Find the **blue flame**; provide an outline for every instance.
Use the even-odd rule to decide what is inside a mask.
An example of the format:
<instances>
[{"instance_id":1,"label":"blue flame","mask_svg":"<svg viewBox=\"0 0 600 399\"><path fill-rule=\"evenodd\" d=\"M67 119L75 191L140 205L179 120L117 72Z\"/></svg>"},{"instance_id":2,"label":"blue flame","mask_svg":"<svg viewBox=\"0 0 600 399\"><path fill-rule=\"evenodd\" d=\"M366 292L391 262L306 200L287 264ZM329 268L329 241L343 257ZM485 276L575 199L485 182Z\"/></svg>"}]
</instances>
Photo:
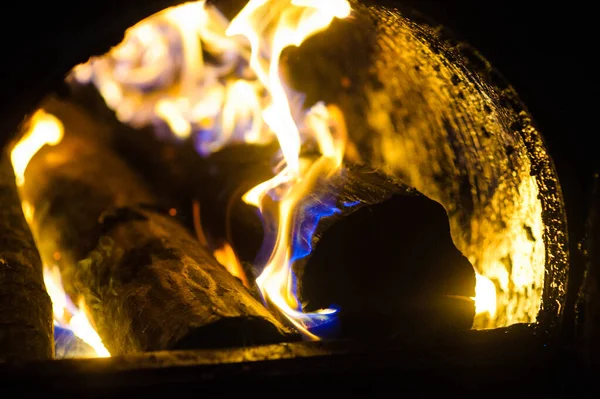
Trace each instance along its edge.
<instances>
[{"instance_id":1,"label":"blue flame","mask_svg":"<svg viewBox=\"0 0 600 399\"><path fill-rule=\"evenodd\" d=\"M296 211L291 235L290 250L291 251L289 268L291 269L295 263L307 257L312 253L315 240L315 231L322 219L341 213L341 209L337 206L337 196L333 193L321 194L319 195L313 194L305 199L298 207ZM328 309L306 314L306 318L299 320L310 333L322 338L333 338L340 333L339 307L332 303ZM292 291L298 298L298 281L295 273L290 270ZM361 202L343 202L343 207L351 207ZM302 312L302 307L300 303L295 310ZM262 249L264 250L272 249L270 244ZM273 242L266 235L265 242Z\"/></svg>"},{"instance_id":2,"label":"blue flame","mask_svg":"<svg viewBox=\"0 0 600 399\"><path fill-rule=\"evenodd\" d=\"M55 325L54 328L55 356L58 359L82 357L96 357L96 352L94 349L79 338L75 336L72 330Z\"/></svg>"},{"instance_id":3,"label":"blue flame","mask_svg":"<svg viewBox=\"0 0 600 399\"><path fill-rule=\"evenodd\" d=\"M315 201L308 204L300 209L300 220L295 221L292 233L292 249L290 261L293 263L309 255L312 251L312 244L315 231L319 223L322 218L331 216L340 212L335 203L335 199L331 196L324 201Z\"/></svg>"}]
</instances>

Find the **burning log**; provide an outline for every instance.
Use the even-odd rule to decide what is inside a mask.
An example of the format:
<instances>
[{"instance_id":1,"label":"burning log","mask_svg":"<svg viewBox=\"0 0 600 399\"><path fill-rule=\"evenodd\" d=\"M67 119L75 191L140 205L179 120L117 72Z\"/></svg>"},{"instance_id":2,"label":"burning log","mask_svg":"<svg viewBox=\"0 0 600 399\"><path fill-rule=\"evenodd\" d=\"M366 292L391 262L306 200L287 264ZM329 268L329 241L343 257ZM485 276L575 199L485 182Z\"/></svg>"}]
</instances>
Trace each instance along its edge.
<instances>
[{"instance_id":1,"label":"burning log","mask_svg":"<svg viewBox=\"0 0 600 399\"><path fill-rule=\"evenodd\" d=\"M66 130L62 142L56 146L43 148L28 164L22 197L34 207L33 227L43 257L53 258L61 270L66 292L73 298L82 296L93 317L97 330L111 354L182 348L217 347L278 342L290 339L290 334L269 312L194 239L180 222L165 212L155 198L121 159L109 150L102 124L93 122L84 112L66 104L50 100L44 108L62 120Z\"/></svg>"},{"instance_id":2,"label":"burning log","mask_svg":"<svg viewBox=\"0 0 600 399\"><path fill-rule=\"evenodd\" d=\"M0 162L0 238L0 361L10 358L33 359L48 359L53 357L54 350L51 301L44 287L41 260L32 235L24 217L15 182L15 176L8 156L2 156Z\"/></svg>"},{"instance_id":3,"label":"burning log","mask_svg":"<svg viewBox=\"0 0 600 399\"><path fill-rule=\"evenodd\" d=\"M396 179L367 167L350 164L337 179L326 182L313 197L337 195L336 205L340 212L320 220L313 235L313 254L295 265L299 283L301 298L307 305L305 310L315 310L334 304L339 305L345 335L362 336L386 332L392 335L403 329L401 325L410 325L413 332L443 328L470 329L474 315L475 275L472 265L454 246L450 233L447 214L441 205ZM271 177L274 147L239 145L227 147L204 159L187 153L189 148L184 147L158 143L142 148L127 147L126 154L141 161L137 170L149 172L145 179L152 179L156 172L159 178L153 179L157 190L170 193L172 201L190 204L195 200L200 204L202 227L213 247L225 242L231 244L243 264L264 264L268 249L261 251L265 234L258 210L242 201L242 195L257 184ZM117 141L126 141L149 132L124 131L115 124ZM187 182L179 170L195 171ZM260 272L247 267L246 271L253 280ZM177 166L167 166L168 158L177 159Z\"/></svg>"}]
</instances>

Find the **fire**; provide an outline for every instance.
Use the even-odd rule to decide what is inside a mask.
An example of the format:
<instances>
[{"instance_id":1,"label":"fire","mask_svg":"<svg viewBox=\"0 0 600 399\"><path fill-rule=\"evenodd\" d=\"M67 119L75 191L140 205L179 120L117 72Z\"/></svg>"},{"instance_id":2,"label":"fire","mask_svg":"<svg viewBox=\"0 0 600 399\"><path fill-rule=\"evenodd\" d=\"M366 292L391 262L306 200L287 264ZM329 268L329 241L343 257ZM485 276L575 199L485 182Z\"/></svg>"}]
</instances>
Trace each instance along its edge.
<instances>
[{"instance_id":1,"label":"fire","mask_svg":"<svg viewBox=\"0 0 600 399\"><path fill-rule=\"evenodd\" d=\"M299 207L311 192L316 182L337 172L341 166L347 139L342 113L333 105L318 104L307 110L303 109L303 96L287 88L280 76L280 56L287 47L298 46L307 38L328 28L334 18L345 18L352 12L347 0L251 0L232 21L228 21L212 6L203 1L196 1L167 9L142 21L128 30L123 41L105 56L92 58L72 71L70 77L80 83L93 83L121 122L137 127L153 125L161 132L167 129L175 140L193 140L200 154L209 154L233 142L264 144L279 141L282 158L273 178L253 188L243 197L246 202L257 207L264 216L264 197L276 198L278 219L272 222L277 233L274 247L256 282L266 302L275 306L309 338L318 338L308 330L332 319L336 311L327 309L313 314L304 314L297 299L292 266L295 261L308 254L294 238L307 216L299 215ZM235 275L243 276L243 272L231 247L213 248L214 256ZM321 155L315 159L300 159L301 146L308 141L317 144ZM313 216L316 222L320 217L337 212L333 207ZM309 242L310 236L298 241Z\"/></svg>"},{"instance_id":2,"label":"fire","mask_svg":"<svg viewBox=\"0 0 600 399\"><path fill-rule=\"evenodd\" d=\"M269 260L256 281L265 299L273 304L301 331L311 339L319 338L309 330L328 321L335 311L327 309L311 314L302 312L302 305L298 302L292 266L294 261L291 239L294 230L299 228L298 221L302 219L296 216L299 203L310 193L317 179L331 175L341 168L346 141L345 132L333 132L331 128L331 116L324 104L318 104L306 113L303 121L308 127L319 147L321 155L317 160L301 165L300 152L302 137L293 117L286 90L280 79L279 62L282 51L289 46L298 46L307 38L327 28L334 18L344 18L350 14L350 6L345 0L324 2L294 0L290 1L264 1L251 1L232 21L227 30L227 35L243 35L249 40L252 49L250 65L269 93L272 101L263 110L263 119L276 135L283 154L285 166L274 178L255 187L243 197L246 202L259 208L263 214L262 198L270 192L278 191L278 217L276 242ZM262 59L269 49L270 59Z\"/></svg>"},{"instance_id":3,"label":"fire","mask_svg":"<svg viewBox=\"0 0 600 399\"><path fill-rule=\"evenodd\" d=\"M250 287L250 284L246 275L235 252L229 243L224 243L222 247L216 249L213 253L216 260L222 265L234 276L239 278L246 287Z\"/></svg>"},{"instance_id":4,"label":"fire","mask_svg":"<svg viewBox=\"0 0 600 399\"><path fill-rule=\"evenodd\" d=\"M497 306L496 293L496 288L493 282L488 278L476 272L475 300L476 314L481 315L487 313L491 317L495 316Z\"/></svg>"},{"instance_id":5,"label":"fire","mask_svg":"<svg viewBox=\"0 0 600 399\"><path fill-rule=\"evenodd\" d=\"M166 9L144 20L127 30L123 41L104 56L91 58L87 63L76 66L68 77L80 83L93 83L121 122L137 127L154 124L158 130L167 128L176 140L185 140L196 134L198 149L202 155L219 150L222 146L232 142L267 143L272 140L272 133L264 123L261 116L261 105L264 99L260 82L247 63L251 52L239 37L229 37L225 33L229 23L218 11L201 0ZM202 52L208 53L211 57L204 57Z\"/></svg>"},{"instance_id":6,"label":"fire","mask_svg":"<svg viewBox=\"0 0 600 399\"><path fill-rule=\"evenodd\" d=\"M56 145L62 140L63 132L63 128L62 124L56 117L39 109L32 117L30 121L31 127L11 151L11 160L15 174L17 185L22 186L25 181L24 174L28 164L32 157L45 145Z\"/></svg>"},{"instance_id":7,"label":"fire","mask_svg":"<svg viewBox=\"0 0 600 399\"><path fill-rule=\"evenodd\" d=\"M103 344L101 339L88 318L85 303L81 298L77 306L75 306L63 289L59 268L55 266L53 267L44 266L44 282L48 293L52 301L54 320L54 324L72 331L74 335L82 340L94 349L97 357L110 357L110 354Z\"/></svg>"},{"instance_id":8,"label":"fire","mask_svg":"<svg viewBox=\"0 0 600 399\"><path fill-rule=\"evenodd\" d=\"M258 208L275 233L266 263L254 266L263 270L256 281L266 303L274 306L310 339L318 339L317 329L335 321L336 309L327 309L306 314L298 300L293 264L309 254L312 230L305 226L315 226L319 219L340 211L332 203L313 212L302 212L315 204L309 201L316 183L340 171L348 138L343 113L333 104L318 103L308 110L303 108L303 96L287 87L280 74L280 57L287 47L300 45L309 37L328 28L335 18L346 18L353 12L347 0L252 0L229 22L212 6L202 0L169 8L144 20L127 30L123 41L104 56L94 57L73 69L69 77L80 83L93 83L121 122L137 127L152 125L160 135L169 134L174 140L191 140L201 155L207 155L233 143L265 144L277 140L280 147L280 161L271 178L248 191L242 198L245 202ZM496 285L487 277L478 273L475 299L477 316L496 315ZM226 243L212 250L216 259L248 286L248 281L232 247ZM194 225L200 242L208 246L199 221L199 205L194 203ZM315 143L320 153L314 158L300 157L302 145ZM277 215L277 220L269 220L268 215Z\"/></svg>"},{"instance_id":9,"label":"fire","mask_svg":"<svg viewBox=\"0 0 600 399\"><path fill-rule=\"evenodd\" d=\"M102 343L100 338L87 317L84 302L80 300L78 307L74 305L63 289L59 270L56 266L50 267L45 264L43 270L44 283L52 302L55 325L72 330L75 335L89 345L95 350L98 357L111 356ZM24 174L30 161L44 145L57 145L62 140L64 129L60 120L53 115L47 113L43 110L38 110L31 118L29 122L29 128L13 148L11 152L11 160L15 174L17 186L21 187L25 182ZM36 232L32 225L35 209L29 202L23 201L21 205L26 219L37 241ZM49 256L55 260L59 260L61 255L58 251ZM46 258L46 254L42 254L42 258Z\"/></svg>"}]
</instances>

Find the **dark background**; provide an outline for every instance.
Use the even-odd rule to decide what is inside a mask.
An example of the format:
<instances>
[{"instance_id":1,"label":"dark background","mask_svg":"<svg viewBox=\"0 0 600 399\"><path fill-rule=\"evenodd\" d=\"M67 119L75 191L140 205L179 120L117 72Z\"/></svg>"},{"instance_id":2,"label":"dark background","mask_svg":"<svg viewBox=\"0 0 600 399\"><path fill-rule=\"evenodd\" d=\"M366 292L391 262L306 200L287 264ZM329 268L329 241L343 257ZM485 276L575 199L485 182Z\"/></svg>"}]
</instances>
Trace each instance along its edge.
<instances>
[{"instance_id":1,"label":"dark background","mask_svg":"<svg viewBox=\"0 0 600 399\"><path fill-rule=\"evenodd\" d=\"M387 3L401 2L411 5L452 30L458 38L467 41L482 53L512 84L530 111L544 137L557 168L567 207L573 263L572 268L575 273L570 282L576 287L582 262L575 246L581 240L588 205L593 173L600 165L598 153L600 148L595 146L594 137L598 135L598 129L592 119L598 112L593 108L597 79L592 68L596 66L594 55L597 45L592 45L592 12L588 2L573 0L568 2L429 0L387 0ZM57 43L68 41L77 46L79 33L86 30L86 18L91 14L105 18L107 24L119 16L118 0L101 1L18 3L7 5L4 12L4 21L0 28L3 46L3 55L0 61L2 81L0 108L0 124L15 117L8 112L20 93L31 91L35 81L31 76L39 70L61 61L61 54L54 50ZM168 3L164 0L147 0L146 4L154 2ZM139 0L128 0L144 6Z\"/></svg>"}]
</instances>

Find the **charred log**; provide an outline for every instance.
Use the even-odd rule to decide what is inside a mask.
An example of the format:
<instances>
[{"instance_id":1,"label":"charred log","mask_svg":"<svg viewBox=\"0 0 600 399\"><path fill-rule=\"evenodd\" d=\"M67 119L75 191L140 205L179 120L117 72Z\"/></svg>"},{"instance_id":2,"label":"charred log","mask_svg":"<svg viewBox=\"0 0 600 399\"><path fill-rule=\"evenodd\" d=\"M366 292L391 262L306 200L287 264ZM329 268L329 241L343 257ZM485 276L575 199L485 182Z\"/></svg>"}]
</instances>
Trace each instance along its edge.
<instances>
[{"instance_id":1,"label":"charred log","mask_svg":"<svg viewBox=\"0 0 600 399\"><path fill-rule=\"evenodd\" d=\"M176 218L168 215L135 173L107 147L102 123L95 123L82 111L65 103L49 100L43 108L59 117L65 126L64 138L59 145L44 148L32 159L27 170L23 196L35 209L33 223L42 256L54 258L61 270L66 291L74 298L83 297L93 317L97 330L112 354L182 348L217 347L278 342L290 339L289 332L232 276L195 240Z\"/></svg>"},{"instance_id":2,"label":"charred log","mask_svg":"<svg viewBox=\"0 0 600 399\"><path fill-rule=\"evenodd\" d=\"M53 358L54 350L52 318L52 305L43 283L42 263L31 232L24 217L15 182L15 176L8 156L2 152L0 156L0 224L0 361L12 358L19 359L33 359L37 360Z\"/></svg>"}]
</instances>

